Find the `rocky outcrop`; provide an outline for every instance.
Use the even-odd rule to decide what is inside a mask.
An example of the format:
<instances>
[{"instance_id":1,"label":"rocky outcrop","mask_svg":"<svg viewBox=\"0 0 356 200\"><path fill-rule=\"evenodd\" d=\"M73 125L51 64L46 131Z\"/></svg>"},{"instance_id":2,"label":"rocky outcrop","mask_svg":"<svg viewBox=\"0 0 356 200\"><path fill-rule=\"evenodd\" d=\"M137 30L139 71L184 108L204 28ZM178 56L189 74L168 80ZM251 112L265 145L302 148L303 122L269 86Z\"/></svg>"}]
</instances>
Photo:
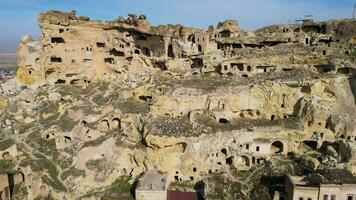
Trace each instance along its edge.
<instances>
[{"instance_id":1,"label":"rocky outcrop","mask_svg":"<svg viewBox=\"0 0 356 200\"><path fill-rule=\"evenodd\" d=\"M57 199L99 199L104 198L130 199L130 189L144 173L150 170L160 170L166 174L167 182L177 185L194 185L205 181L208 198L219 198L220 193L229 193L228 198L247 196L251 193L259 197L259 189L267 196L267 188L255 188L249 183L256 178L261 178L266 166L273 164L271 171L278 167L276 174L283 174L302 167L312 171L329 167L344 168L355 172L354 144L356 140L354 87L353 80L355 75L354 48L350 34L338 35L335 29L349 30L353 23L346 21L320 22L306 21L286 26L271 26L252 32L243 31L235 20L227 20L205 31L180 25L150 25L144 15L138 16L131 14L126 19L122 17L112 21L96 21L72 12L49 11L40 15L39 24L44 36L37 42L29 36L24 36L18 49L19 65L16 78L1 85L0 104L0 172L21 172L24 176L26 192L18 192L18 199L52 198Z\"/></svg>"}]
</instances>

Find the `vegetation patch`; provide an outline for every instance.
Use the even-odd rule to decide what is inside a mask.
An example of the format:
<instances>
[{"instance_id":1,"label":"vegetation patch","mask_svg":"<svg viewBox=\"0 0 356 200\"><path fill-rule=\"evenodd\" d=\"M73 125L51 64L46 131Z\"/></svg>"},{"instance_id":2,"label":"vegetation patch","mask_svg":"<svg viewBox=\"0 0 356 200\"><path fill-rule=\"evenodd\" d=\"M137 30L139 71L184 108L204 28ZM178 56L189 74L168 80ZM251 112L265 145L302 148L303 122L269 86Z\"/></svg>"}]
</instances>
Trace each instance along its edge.
<instances>
[{"instance_id":1,"label":"vegetation patch","mask_svg":"<svg viewBox=\"0 0 356 200\"><path fill-rule=\"evenodd\" d=\"M64 111L66 112L62 115L58 121L58 127L63 131L70 131L74 128L73 127L78 123L72 119L68 117L68 111Z\"/></svg>"},{"instance_id":2,"label":"vegetation patch","mask_svg":"<svg viewBox=\"0 0 356 200\"><path fill-rule=\"evenodd\" d=\"M85 165L86 167L91 170L96 171L100 171L105 170L106 163L106 159L104 158L100 158L102 159L90 160L85 163Z\"/></svg>"},{"instance_id":3,"label":"vegetation patch","mask_svg":"<svg viewBox=\"0 0 356 200\"><path fill-rule=\"evenodd\" d=\"M14 144L15 144L15 141L12 139L7 139L0 141L0 151L6 150L6 149L10 147Z\"/></svg>"},{"instance_id":4,"label":"vegetation patch","mask_svg":"<svg viewBox=\"0 0 356 200\"><path fill-rule=\"evenodd\" d=\"M5 160L0 160L0 172L3 173L10 173L14 171L15 166L11 161Z\"/></svg>"},{"instance_id":5,"label":"vegetation patch","mask_svg":"<svg viewBox=\"0 0 356 200\"><path fill-rule=\"evenodd\" d=\"M58 161L59 153L56 147L56 144L54 139L46 140L48 139L41 138L38 132L34 132L30 134L29 135L26 140L26 143L42 154L44 154L49 157L53 160ZM36 154L39 155L41 154Z\"/></svg>"},{"instance_id":6,"label":"vegetation patch","mask_svg":"<svg viewBox=\"0 0 356 200\"><path fill-rule=\"evenodd\" d=\"M123 177L119 177L109 186L105 187L96 189L90 192L89 192L78 199L83 199L93 197L101 197L97 199L109 200L114 199L118 199L133 200L133 196L132 198L130 191L131 192L132 185L128 182L131 179L127 176L121 176Z\"/></svg>"},{"instance_id":7,"label":"vegetation patch","mask_svg":"<svg viewBox=\"0 0 356 200\"><path fill-rule=\"evenodd\" d=\"M71 177L69 176L73 177L85 176L85 171L83 170L78 169L74 167L71 167L71 168L65 171L61 174L61 180L65 180L69 177Z\"/></svg>"},{"instance_id":8,"label":"vegetation patch","mask_svg":"<svg viewBox=\"0 0 356 200\"><path fill-rule=\"evenodd\" d=\"M124 113L148 113L150 109L149 104L147 103L140 102L134 99L135 98L130 98L123 101L117 101L113 103L114 108L121 110Z\"/></svg>"},{"instance_id":9,"label":"vegetation patch","mask_svg":"<svg viewBox=\"0 0 356 200\"><path fill-rule=\"evenodd\" d=\"M53 179L45 175L45 176L42 177L42 182L50 186L54 189L58 191L65 192L67 191L66 187L57 179Z\"/></svg>"}]
</instances>

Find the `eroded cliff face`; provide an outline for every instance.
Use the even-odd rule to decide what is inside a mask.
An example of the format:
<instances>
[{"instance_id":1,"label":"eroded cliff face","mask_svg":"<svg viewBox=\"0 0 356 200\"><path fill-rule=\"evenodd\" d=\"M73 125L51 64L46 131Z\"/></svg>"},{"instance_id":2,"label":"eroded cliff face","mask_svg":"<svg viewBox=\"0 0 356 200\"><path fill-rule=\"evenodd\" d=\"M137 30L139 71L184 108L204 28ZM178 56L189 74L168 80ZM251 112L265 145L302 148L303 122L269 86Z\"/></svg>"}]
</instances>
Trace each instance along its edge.
<instances>
[{"instance_id":1,"label":"eroded cliff face","mask_svg":"<svg viewBox=\"0 0 356 200\"><path fill-rule=\"evenodd\" d=\"M271 26L252 32L243 31L236 21L228 20L207 31L184 27L180 25L150 26L145 16L130 15L127 19L119 18L113 22L93 21L85 17L77 17L75 12L67 13L51 11L40 15L39 22L43 35L40 41L34 41L29 35L23 38L18 50L19 66L16 78L1 86L0 104L1 139L0 144L0 171L10 173L15 171L23 175L24 181L18 181L13 198L96 199L106 197L130 199L129 190L140 175L148 170L157 169L167 173L167 178L173 187L210 180L216 175L223 176L240 185L241 193L245 195L252 191L248 179L242 180L243 171L261 169L265 163L278 163L276 167L284 167L296 157L312 169L333 167L350 170L355 173L356 112L355 101L355 34L339 34L338 29L347 30L355 26L354 21L310 22L286 26ZM0 191L5 191L8 186L4 185ZM206 187L215 188L210 182Z\"/></svg>"}]
</instances>

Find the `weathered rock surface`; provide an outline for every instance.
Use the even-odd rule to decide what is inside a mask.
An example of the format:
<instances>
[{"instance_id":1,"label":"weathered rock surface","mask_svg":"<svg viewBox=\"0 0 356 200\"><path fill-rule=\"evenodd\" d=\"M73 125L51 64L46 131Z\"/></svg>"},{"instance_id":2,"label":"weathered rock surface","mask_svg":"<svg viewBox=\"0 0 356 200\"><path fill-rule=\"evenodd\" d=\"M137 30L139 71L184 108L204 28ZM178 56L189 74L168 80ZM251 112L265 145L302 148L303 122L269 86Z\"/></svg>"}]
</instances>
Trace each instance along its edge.
<instances>
[{"instance_id":1,"label":"weathered rock surface","mask_svg":"<svg viewBox=\"0 0 356 200\"><path fill-rule=\"evenodd\" d=\"M145 16L130 15L127 19L121 17L113 21L97 21L84 17L78 17L74 11L68 13L49 11L40 15L39 22L43 35L41 41L35 41L29 36L24 36L18 50L19 67L16 78L1 85L0 104L0 172L22 172L25 182L18 181L19 191L12 197L19 199L51 198L56 199L100 199L104 197L130 200L130 187L142 173L152 169L158 169L166 173L168 181L177 185L185 183L190 186L202 181L206 183L206 199L219 199L221 192L227 194L226 199L246 198L250 193L257 198L266 195L267 188L259 188L249 183L262 175L267 165L281 175L290 171L295 161L311 170L330 167L346 169L356 173L355 143L356 139L355 68L355 21L307 22L285 26L279 25L266 27L254 32L247 32L241 29L235 20L227 20L206 31L177 25L151 26ZM0 181L0 192L4 185Z\"/></svg>"}]
</instances>

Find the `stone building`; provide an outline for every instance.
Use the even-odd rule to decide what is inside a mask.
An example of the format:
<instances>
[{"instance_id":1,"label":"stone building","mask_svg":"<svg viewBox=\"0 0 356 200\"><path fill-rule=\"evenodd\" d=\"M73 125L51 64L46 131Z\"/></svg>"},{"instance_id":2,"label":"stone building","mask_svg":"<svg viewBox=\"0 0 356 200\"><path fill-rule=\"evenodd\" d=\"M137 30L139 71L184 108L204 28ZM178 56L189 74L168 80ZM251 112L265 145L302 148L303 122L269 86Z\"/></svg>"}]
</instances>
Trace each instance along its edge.
<instances>
[{"instance_id":1,"label":"stone building","mask_svg":"<svg viewBox=\"0 0 356 200\"><path fill-rule=\"evenodd\" d=\"M137 188L136 187L135 194L136 200L166 200L167 198L167 186L168 188L167 176L161 172L156 170L151 170L153 171L148 171L139 181Z\"/></svg>"},{"instance_id":2,"label":"stone building","mask_svg":"<svg viewBox=\"0 0 356 200\"><path fill-rule=\"evenodd\" d=\"M356 200L356 178L347 172L340 170L328 170L319 173L317 172L309 176L287 176L286 182L286 186L287 200Z\"/></svg>"}]
</instances>

